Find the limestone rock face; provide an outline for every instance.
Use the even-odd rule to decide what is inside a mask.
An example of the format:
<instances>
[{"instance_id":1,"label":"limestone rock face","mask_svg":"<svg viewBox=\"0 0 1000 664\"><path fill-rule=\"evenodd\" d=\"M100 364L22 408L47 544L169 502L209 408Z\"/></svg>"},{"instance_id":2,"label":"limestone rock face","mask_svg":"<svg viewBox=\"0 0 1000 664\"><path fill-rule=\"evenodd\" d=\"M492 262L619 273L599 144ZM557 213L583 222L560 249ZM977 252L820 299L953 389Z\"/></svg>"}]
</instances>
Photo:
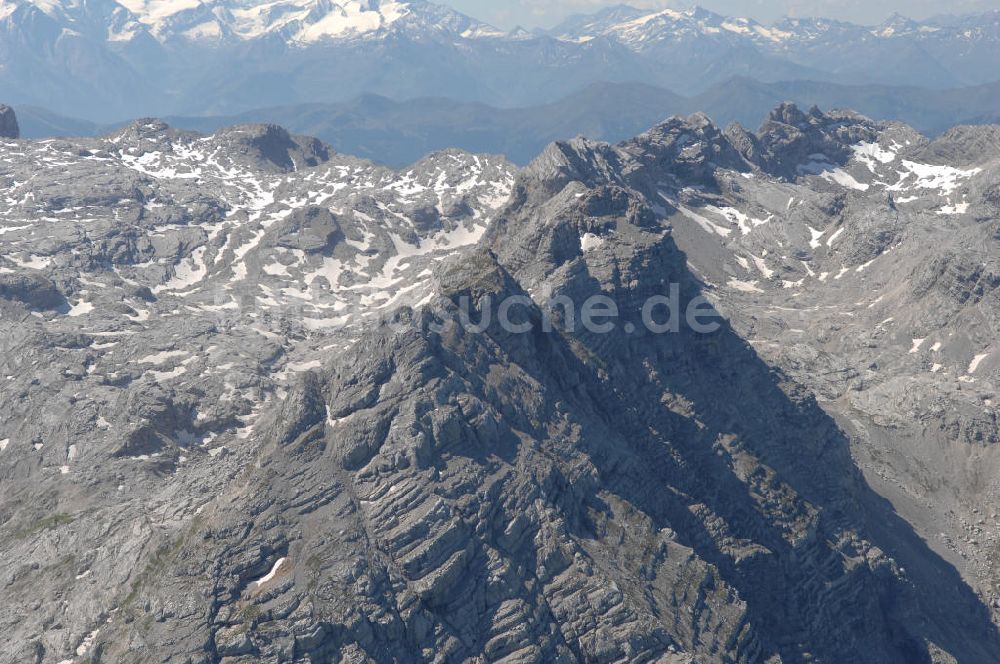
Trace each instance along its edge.
<instances>
[{"instance_id":1,"label":"limestone rock face","mask_svg":"<svg viewBox=\"0 0 1000 664\"><path fill-rule=\"evenodd\" d=\"M903 126L785 106L756 134L736 126L721 130L703 115L670 119L620 146L579 139L553 145L520 172L500 158L448 151L398 171L334 153L320 143L263 125L200 136L147 119L103 139L0 144L0 587L1 661L62 662L577 662L762 663L815 661L872 664L997 661L1000 644L992 608L998 573L995 501L998 292L995 161L962 152L993 140L961 131L930 142ZM695 301L714 310L717 327L656 332L642 319L643 306L674 288L682 310ZM579 308L596 295L612 299L620 312L611 329L599 333L582 322ZM553 305L576 302L576 316Z\"/></svg>"}]
</instances>

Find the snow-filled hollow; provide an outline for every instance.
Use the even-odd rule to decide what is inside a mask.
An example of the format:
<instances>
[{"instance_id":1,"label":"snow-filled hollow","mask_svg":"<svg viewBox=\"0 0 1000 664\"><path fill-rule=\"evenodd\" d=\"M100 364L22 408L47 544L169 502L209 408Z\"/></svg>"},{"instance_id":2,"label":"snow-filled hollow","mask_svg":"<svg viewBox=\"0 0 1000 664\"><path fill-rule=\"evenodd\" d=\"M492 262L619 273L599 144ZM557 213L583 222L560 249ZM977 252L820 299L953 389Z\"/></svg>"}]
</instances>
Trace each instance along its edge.
<instances>
[{"instance_id":1,"label":"snow-filled hollow","mask_svg":"<svg viewBox=\"0 0 1000 664\"><path fill-rule=\"evenodd\" d=\"M259 588L265 585L274 579L285 564L287 560L287 557L282 557L275 562L269 573L254 582L252 586Z\"/></svg>"}]
</instances>

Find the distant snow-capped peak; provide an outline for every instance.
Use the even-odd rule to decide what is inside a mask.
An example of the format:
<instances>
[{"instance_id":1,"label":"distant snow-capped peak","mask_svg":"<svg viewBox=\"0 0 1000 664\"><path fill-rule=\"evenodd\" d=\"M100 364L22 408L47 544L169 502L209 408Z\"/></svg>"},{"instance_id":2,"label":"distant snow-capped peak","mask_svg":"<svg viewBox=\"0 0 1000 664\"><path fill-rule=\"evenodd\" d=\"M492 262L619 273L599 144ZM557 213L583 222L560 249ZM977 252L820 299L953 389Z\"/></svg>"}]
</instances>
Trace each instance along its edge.
<instances>
[{"instance_id":1,"label":"distant snow-capped peak","mask_svg":"<svg viewBox=\"0 0 1000 664\"><path fill-rule=\"evenodd\" d=\"M584 44L599 38L609 39L640 51L660 43L700 38L752 43L765 48L782 48L794 43L814 43L821 40L843 41L848 40L890 40L906 37L918 39L941 37L967 41L1000 31L1000 20L996 13L972 16L917 21L896 13L878 26L868 26L822 18L785 18L771 25L765 25L749 18L727 17L699 7L686 10L666 9L649 11L621 5L592 14L572 17L546 34L562 41Z\"/></svg>"},{"instance_id":2,"label":"distant snow-capped peak","mask_svg":"<svg viewBox=\"0 0 1000 664\"><path fill-rule=\"evenodd\" d=\"M589 21L580 16L553 30L553 35L564 41L584 43L599 37L607 37L631 46L640 47L660 40L694 36L740 37L771 42L779 42L791 36L789 32L764 26L751 19L726 17L698 7L682 11L673 9L666 9L646 12L625 6L620 6L591 16Z\"/></svg>"},{"instance_id":3,"label":"distant snow-capped peak","mask_svg":"<svg viewBox=\"0 0 1000 664\"><path fill-rule=\"evenodd\" d=\"M743 46L773 52L822 43L835 46L855 42L921 40L940 42L1000 39L999 14L944 18L918 22L896 14L879 26L864 26L826 19L787 18L768 26L749 18L728 17L701 8L648 10L622 5L607 8L593 14L573 16L551 30L505 32L445 6L424 0L0 0L0 22L19 24L25 32L38 30L32 20L18 17L37 16L58 28L52 34L76 35L119 44L150 37L162 43L202 42L213 45L274 38L293 47L376 39L392 35L423 41L497 40L511 42L552 39L586 48L596 40L610 41L640 53L665 45L699 42L727 46Z\"/></svg>"},{"instance_id":4,"label":"distant snow-capped peak","mask_svg":"<svg viewBox=\"0 0 1000 664\"><path fill-rule=\"evenodd\" d=\"M247 41L274 35L291 44L309 45L326 41L375 37L398 29L413 33L444 33L467 39L505 37L504 32L443 6L419 0L106 0L97 3L79 0L0 0L0 20L8 18L21 6L34 7L52 19L64 23L74 31L84 24L95 27L95 23L106 22L106 39L110 42L127 42L146 33L159 41Z\"/></svg>"},{"instance_id":5,"label":"distant snow-capped peak","mask_svg":"<svg viewBox=\"0 0 1000 664\"><path fill-rule=\"evenodd\" d=\"M205 2L198 0L119 0L158 38L180 37L190 39L217 39L221 38L252 39L275 33L281 34L291 41L310 43L325 39L367 34L389 27L410 13L410 3L405 2L372 0L348 0L340 2L325 0L278 0L259 2L216 0Z\"/></svg>"}]
</instances>

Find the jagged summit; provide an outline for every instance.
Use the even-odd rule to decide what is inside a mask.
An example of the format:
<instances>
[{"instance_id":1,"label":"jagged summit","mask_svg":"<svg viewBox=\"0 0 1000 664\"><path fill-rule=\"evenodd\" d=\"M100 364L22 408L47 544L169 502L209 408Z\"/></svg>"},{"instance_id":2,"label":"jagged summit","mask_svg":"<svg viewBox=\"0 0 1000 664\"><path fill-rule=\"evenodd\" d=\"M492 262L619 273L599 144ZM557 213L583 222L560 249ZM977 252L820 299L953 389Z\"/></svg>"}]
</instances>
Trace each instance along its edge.
<instances>
[{"instance_id":1,"label":"jagged summit","mask_svg":"<svg viewBox=\"0 0 1000 664\"><path fill-rule=\"evenodd\" d=\"M853 146L876 140L880 125L869 119L851 112L835 111L825 113L815 106L805 113L794 104L785 102L773 111L757 132L756 137L761 149L758 161L759 165L769 172L788 178L793 178L808 171L813 163L826 162L832 164L842 164L852 155Z\"/></svg>"},{"instance_id":2,"label":"jagged summit","mask_svg":"<svg viewBox=\"0 0 1000 664\"><path fill-rule=\"evenodd\" d=\"M784 102L777 107L770 113L766 122L778 122L800 128L805 128L809 123L811 118L815 120L820 120L823 116L822 112L815 106L811 108L808 114L802 112L793 102Z\"/></svg>"},{"instance_id":3,"label":"jagged summit","mask_svg":"<svg viewBox=\"0 0 1000 664\"><path fill-rule=\"evenodd\" d=\"M792 103L786 102L775 108L757 131L752 133L736 123L722 129L703 113L670 117L639 136L615 146L580 138L551 145L528 169L534 172L557 169L563 173L561 183L574 179L589 183L594 177L616 180L627 168L620 165L629 161L648 164L657 163L680 181L703 182L713 179L716 169L739 171L759 170L771 176L793 180L818 168L818 164L841 165L850 159L855 145L875 140L880 130L887 126L850 111L839 110L824 112L815 106L805 113Z\"/></svg>"}]
</instances>

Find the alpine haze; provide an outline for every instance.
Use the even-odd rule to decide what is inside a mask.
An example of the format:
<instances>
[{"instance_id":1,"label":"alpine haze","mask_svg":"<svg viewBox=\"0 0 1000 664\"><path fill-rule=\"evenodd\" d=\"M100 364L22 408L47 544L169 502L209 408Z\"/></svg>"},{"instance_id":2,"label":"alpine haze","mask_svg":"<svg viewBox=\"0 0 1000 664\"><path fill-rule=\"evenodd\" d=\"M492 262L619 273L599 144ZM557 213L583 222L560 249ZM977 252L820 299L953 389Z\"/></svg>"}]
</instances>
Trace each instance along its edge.
<instances>
[{"instance_id":1,"label":"alpine haze","mask_svg":"<svg viewBox=\"0 0 1000 664\"><path fill-rule=\"evenodd\" d=\"M786 17L824 17L866 25L878 25L894 14L904 14L921 20L943 14L941 3L933 0L875 0L870 2L821 0L755 0L751 2L736 0L708 0L702 5L712 11L725 15L745 15L763 23L774 23ZM528 28L548 27L573 15L592 13L604 7L622 4L611 0L554 0L544 3L531 2L527 0L452 0L451 5L460 11L483 18L493 24L509 29L521 26ZM947 11L954 14L984 13L998 8L996 0L958 0L947 5ZM691 3L668 0L636 0L630 5L644 9L687 9Z\"/></svg>"},{"instance_id":2,"label":"alpine haze","mask_svg":"<svg viewBox=\"0 0 1000 664\"><path fill-rule=\"evenodd\" d=\"M530 33L523 30L503 31L444 6L426 2L284 0L274 3L215 0L209 3L152 2L3 0L0 9L0 96L10 105L33 105L74 117L106 123L146 115L223 115L272 106L346 101L368 93L398 99L441 97L506 107L546 104L596 82L642 82L689 96L739 75L763 81L809 80L845 84L878 84L943 89L992 83L998 68L998 13L913 21L897 15L876 27L819 19L785 19L768 26L747 18L731 18L702 9L651 11L618 6L586 16L575 16L552 29Z\"/></svg>"}]
</instances>

